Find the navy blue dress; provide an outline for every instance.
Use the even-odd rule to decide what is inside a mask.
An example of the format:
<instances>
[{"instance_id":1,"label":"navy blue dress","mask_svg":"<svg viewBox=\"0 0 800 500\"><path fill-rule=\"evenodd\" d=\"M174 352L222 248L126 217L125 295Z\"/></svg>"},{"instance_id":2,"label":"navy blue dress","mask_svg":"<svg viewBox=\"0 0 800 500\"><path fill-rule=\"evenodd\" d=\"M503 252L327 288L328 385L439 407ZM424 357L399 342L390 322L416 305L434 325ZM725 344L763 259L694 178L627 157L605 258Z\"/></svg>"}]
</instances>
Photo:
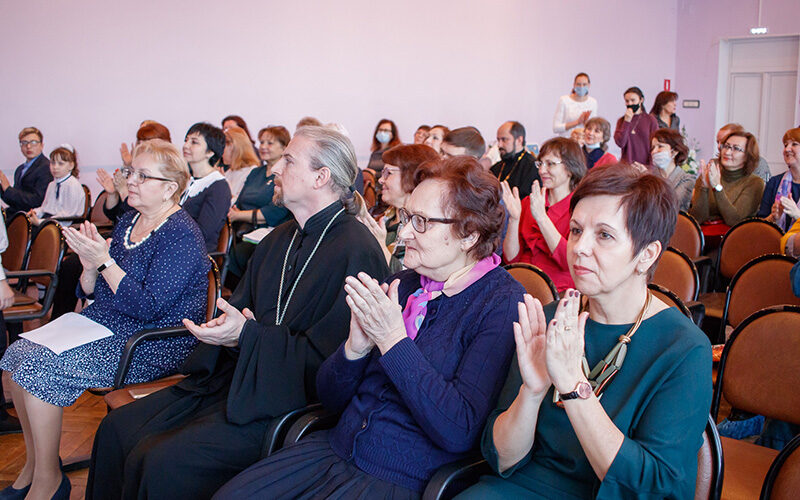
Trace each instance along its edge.
<instances>
[{"instance_id":1,"label":"navy blue dress","mask_svg":"<svg viewBox=\"0 0 800 500\"><path fill-rule=\"evenodd\" d=\"M146 328L160 328L180 325L183 317L198 322L204 321L207 301L208 273L210 266L201 232L192 218L182 209L173 214L147 238L137 245L128 243L130 231L139 214L135 210L122 215L113 233L110 255L126 273L114 294L101 275L97 279L94 291L95 301L80 314L109 328L115 335L74 348L57 355L45 347L23 339L13 342L0 362L0 368L9 371L13 380L31 394L48 403L58 406L70 406L89 387L108 386L112 384L125 342L135 333ZM147 381L170 374L179 367L198 341L192 337L147 342L135 352L127 382L132 383Z\"/></svg>"}]
</instances>

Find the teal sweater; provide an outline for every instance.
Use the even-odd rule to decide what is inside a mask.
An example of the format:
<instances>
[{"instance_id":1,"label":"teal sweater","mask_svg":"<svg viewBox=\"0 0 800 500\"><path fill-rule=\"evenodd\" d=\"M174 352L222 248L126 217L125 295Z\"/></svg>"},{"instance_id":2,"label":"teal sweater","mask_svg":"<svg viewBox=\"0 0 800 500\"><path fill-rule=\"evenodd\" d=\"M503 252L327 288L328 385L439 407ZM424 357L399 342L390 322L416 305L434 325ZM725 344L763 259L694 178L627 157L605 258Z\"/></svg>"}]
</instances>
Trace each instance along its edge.
<instances>
[{"instance_id":1,"label":"teal sweater","mask_svg":"<svg viewBox=\"0 0 800 500\"><path fill-rule=\"evenodd\" d=\"M696 456L701 444L712 395L710 342L693 323L674 308L669 308L644 321L632 339L623 367L606 389L600 401L609 416L626 437L603 482L594 474L565 412L552 403L552 387L541 405L533 450L517 464L496 477L486 477L464 496L478 498L525 496L529 498L602 498L609 499L632 498L694 498L697 465ZM619 336L627 332L631 325L605 325L588 319L585 334L587 360L592 367L615 345ZM493 426L497 416L509 407L518 393L521 382L518 366L514 359L508 379L499 399L499 408L489 417L482 439L483 454L494 470L498 471L498 457L493 441ZM556 303L544 307L548 320L552 319Z\"/></svg>"}]
</instances>

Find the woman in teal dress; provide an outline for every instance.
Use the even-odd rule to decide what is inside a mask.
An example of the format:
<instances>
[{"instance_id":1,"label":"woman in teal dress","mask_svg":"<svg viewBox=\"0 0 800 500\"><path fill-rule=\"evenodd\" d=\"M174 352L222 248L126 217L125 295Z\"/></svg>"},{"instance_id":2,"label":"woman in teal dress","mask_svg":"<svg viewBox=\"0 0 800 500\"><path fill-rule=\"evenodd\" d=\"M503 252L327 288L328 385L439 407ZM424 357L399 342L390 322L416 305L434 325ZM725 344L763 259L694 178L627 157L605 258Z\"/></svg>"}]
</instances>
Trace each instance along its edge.
<instances>
[{"instance_id":1,"label":"woman in teal dress","mask_svg":"<svg viewBox=\"0 0 800 500\"><path fill-rule=\"evenodd\" d=\"M560 302L544 307L528 295L519 308L519 323L514 326L518 353L495 411L488 419L481 445L483 454L498 476L486 476L458 498L693 498L699 450L711 400L711 348L706 336L684 316L648 293L647 284L672 233L677 213L673 191L662 179L621 164L591 170L572 194L568 262L577 290L569 290ZM603 372L603 359L611 363Z\"/></svg>"}]
</instances>

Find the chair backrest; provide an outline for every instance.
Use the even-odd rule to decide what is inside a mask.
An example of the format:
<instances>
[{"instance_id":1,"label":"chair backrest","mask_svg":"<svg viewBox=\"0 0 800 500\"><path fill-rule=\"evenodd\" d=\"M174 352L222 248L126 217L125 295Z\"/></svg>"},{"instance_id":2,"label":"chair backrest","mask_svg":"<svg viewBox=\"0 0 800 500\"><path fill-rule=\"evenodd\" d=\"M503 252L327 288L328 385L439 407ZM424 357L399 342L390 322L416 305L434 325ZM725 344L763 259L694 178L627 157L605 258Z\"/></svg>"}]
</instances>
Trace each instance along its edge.
<instances>
[{"instance_id":1,"label":"chair backrest","mask_svg":"<svg viewBox=\"0 0 800 500\"><path fill-rule=\"evenodd\" d=\"M374 171L370 169L366 169L362 171L364 186L364 198L367 210L369 210L377 204L377 179Z\"/></svg>"},{"instance_id":2,"label":"chair backrest","mask_svg":"<svg viewBox=\"0 0 800 500\"><path fill-rule=\"evenodd\" d=\"M669 247L662 254L658 263L653 277L651 281L664 287L672 291L684 301L696 301L699 290L699 275L696 267L692 260L685 254L679 250Z\"/></svg>"},{"instance_id":3,"label":"chair backrest","mask_svg":"<svg viewBox=\"0 0 800 500\"><path fill-rule=\"evenodd\" d=\"M800 305L800 300L793 292L790 277L791 268L796 263L796 259L783 255L774 254L762 256L750 261L735 274L728 288L723 318L722 326L729 325L735 327L746 318L758 310L771 306L785 304Z\"/></svg>"},{"instance_id":4,"label":"chair backrest","mask_svg":"<svg viewBox=\"0 0 800 500\"><path fill-rule=\"evenodd\" d=\"M762 255L781 253L780 242L783 232L778 225L759 218L749 218L733 226L724 236L721 242L718 258L718 270L720 275L726 279L730 279L748 262Z\"/></svg>"},{"instance_id":5,"label":"chair backrest","mask_svg":"<svg viewBox=\"0 0 800 500\"><path fill-rule=\"evenodd\" d=\"M53 220L48 220L41 225L31 244L29 255L26 264L26 270L44 270L57 273L66 248L65 241L62 233L60 224ZM31 281L46 287L50 284L50 276L38 276L31 278Z\"/></svg>"},{"instance_id":6,"label":"chair backrest","mask_svg":"<svg viewBox=\"0 0 800 500\"><path fill-rule=\"evenodd\" d=\"M84 208L83 212L81 216L84 220L88 219L91 209L91 192L88 186L82 183L82 187L85 195L85 201Z\"/></svg>"},{"instance_id":7,"label":"chair backrest","mask_svg":"<svg viewBox=\"0 0 800 500\"><path fill-rule=\"evenodd\" d=\"M722 396L733 408L796 424L800 424L800 376L800 365L797 361L797 354L800 350L800 306L781 305L760 310L747 318L734 330L724 347L718 367L718 372L712 405L712 416L717 419Z\"/></svg>"},{"instance_id":8,"label":"chair backrest","mask_svg":"<svg viewBox=\"0 0 800 500\"><path fill-rule=\"evenodd\" d=\"M796 499L800 490L800 445L800 435L793 438L781 451L772 464L767 474L761 493L760 498L764 500L792 500Z\"/></svg>"},{"instance_id":9,"label":"chair backrest","mask_svg":"<svg viewBox=\"0 0 800 500\"><path fill-rule=\"evenodd\" d=\"M114 223L104 214L103 208L108 194L103 189L97 197L94 204L91 209L89 215L89 220L96 225L110 225Z\"/></svg>"},{"instance_id":10,"label":"chair backrest","mask_svg":"<svg viewBox=\"0 0 800 500\"><path fill-rule=\"evenodd\" d=\"M701 256L704 248L704 236L700 226L694 217L684 211L680 211L678 215L675 230L672 237L669 242L669 246L677 249L681 251L692 259L695 259Z\"/></svg>"},{"instance_id":11,"label":"chair backrest","mask_svg":"<svg viewBox=\"0 0 800 500\"><path fill-rule=\"evenodd\" d=\"M2 264L8 271L18 271L24 268L25 259L29 250L31 242L31 224L29 219L25 213L19 212L12 217L6 228L8 240L8 247L2 254Z\"/></svg>"},{"instance_id":12,"label":"chair backrest","mask_svg":"<svg viewBox=\"0 0 800 500\"><path fill-rule=\"evenodd\" d=\"M211 268L208 273L208 278L209 282L207 300L207 306L206 321L209 321L215 317L217 313L217 299L219 299L221 295L220 273L214 259L209 256L211 263Z\"/></svg>"},{"instance_id":13,"label":"chair backrest","mask_svg":"<svg viewBox=\"0 0 800 500\"><path fill-rule=\"evenodd\" d=\"M655 283L648 284L648 288L655 297L661 300L669 306L677 308L679 311L690 319L692 319L691 313L682 300L672 291L662 286Z\"/></svg>"},{"instance_id":14,"label":"chair backrest","mask_svg":"<svg viewBox=\"0 0 800 500\"><path fill-rule=\"evenodd\" d=\"M542 270L535 266L525 263L517 263L504 266L509 273L514 278L523 285L527 293L536 298L544 305L559 299L559 295L554 283Z\"/></svg>"},{"instance_id":15,"label":"chair backrest","mask_svg":"<svg viewBox=\"0 0 800 500\"><path fill-rule=\"evenodd\" d=\"M721 443L715 422L709 415L703 437L703 443L697 454L697 461L698 465L695 494L695 500L716 500L720 498L721 494L723 471L723 459Z\"/></svg>"}]
</instances>

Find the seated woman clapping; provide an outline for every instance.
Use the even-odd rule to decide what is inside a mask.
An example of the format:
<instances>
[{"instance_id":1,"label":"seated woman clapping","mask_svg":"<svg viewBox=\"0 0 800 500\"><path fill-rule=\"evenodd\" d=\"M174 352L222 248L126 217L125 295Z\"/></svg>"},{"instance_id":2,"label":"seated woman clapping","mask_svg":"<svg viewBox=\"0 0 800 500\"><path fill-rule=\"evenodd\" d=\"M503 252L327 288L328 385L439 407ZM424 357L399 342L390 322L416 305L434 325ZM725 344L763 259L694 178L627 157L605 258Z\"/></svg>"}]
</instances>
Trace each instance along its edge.
<instances>
[{"instance_id":1,"label":"seated woman clapping","mask_svg":"<svg viewBox=\"0 0 800 500\"><path fill-rule=\"evenodd\" d=\"M178 326L184 317L199 322L205 317L209 263L202 235L196 224L177 202L189 179L188 167L175 147L160 139L142 143L134 149L132 167L123 170L127 178L128 202L135 209L121 216L109 244L99 235L95 226L87 221L77 229L71 227L64 230L67 242L79 257L83 266L78 292L94 298L94 302L82 311L83 320L70 323L107 328L113 335L66 349L59 354L35 341L43 339L33 336L13 342L0 362L0 368L10 373L10 389L25 434L26 463L16 481L0 494L36 498L69 498L70 480L60 472L58 457L62 408L73 404L86 388L112 385L123 348L130 336L143 329ZM143 345L133 359L127 383L146 381L166 375L178 368L196 342L193 337L150 342ZM53 321L67 321L68 315ZM60 332L68 337L71 331Z\"/></svg>"},{"instance_id":2,"label":"seated woman clapping","mask_svg":"<svg viewBox=\"0 0 800 500\"><path fill-rule=\"evenodd\" d=\"M482 452L491 466L500 476L483 477L480 483L462 494L464 498L693 498L698 456L711 399L711 351L708 339L690 320L651 295L646 285L674 229L677 212L674 192L660 176L638 173L635 168L621 164L592 169L573 193L567 256L577 290L569 290L561 301L542 308L539 302L527 296L514 329L518 353L501 396L498 409L490 416L482 440Z\"/></svg>"},{"instance_id":3,"label":"seated woman clapping","mask_svg":"<svg viewBox=\"0 0 800 500\"><path fill-rule=\"evenodd\" d=\"M214 498L291 498L319 496L329 498L415 498L439 466L462 457L476 445L485 419L500 391L513 351L512 325L524 290L499 266L499 258L494 255L504 217L498 182L471 157L458 157L421 166L415 176L418 184L399 213L403 226L398 235L407 242L404 263L408 268L381 284L363 273L347 278L345 288L352 313L349 338L320 368L317 378L318 395L326 408L343 413L334 430L318 432L247 469L223 487Z\"/></svg>"},{"instance_id":4,"label":"seated woman clapping","mask_svg":"<svg viewBox=\"0 0 800 500\"><path fill-rule=\"evenodd\" d=\"M540 188L538 181L534 181L530 196L520 200L517 188L511 189L507 182L503 182L503 199L509 213L509 222L503 245L503 256L508 263L522 262L532 264L542 269L554 282L560 293L573 285L566 261L566 243L569 230L569 209L572 192L586 173L585 158L578 144L570 139L557 137L547 141L541 146L538 164L542 183Z\"/></svg>"}]
</instances>

